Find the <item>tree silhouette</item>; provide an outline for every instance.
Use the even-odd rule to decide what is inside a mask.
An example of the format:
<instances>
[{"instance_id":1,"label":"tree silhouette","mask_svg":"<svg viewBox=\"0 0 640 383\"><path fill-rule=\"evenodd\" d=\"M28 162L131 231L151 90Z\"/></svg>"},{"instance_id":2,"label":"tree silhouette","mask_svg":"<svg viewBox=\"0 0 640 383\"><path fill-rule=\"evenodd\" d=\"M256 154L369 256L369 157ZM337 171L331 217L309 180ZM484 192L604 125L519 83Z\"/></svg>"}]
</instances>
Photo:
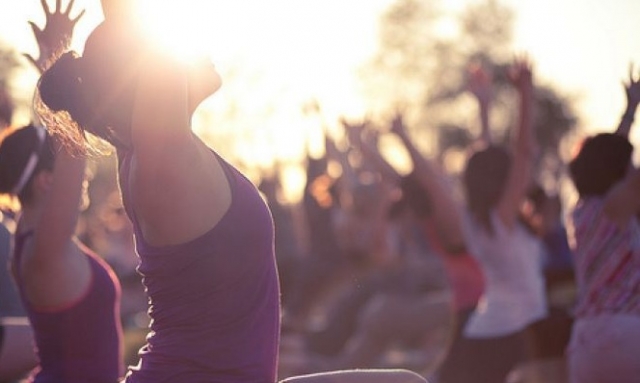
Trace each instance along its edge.
<instances>
[{"instance_id":1,"label":"tree silhouette","mask_svg":"<svg viewBox=\"0 0 640 383\"><path fill-rule=\"evenodd\" d=\"M372 96L371 103L378 110L388 113L401 106L409 115L410 125L420 128L421 132L412 132L432 143L431 148L440 154L451 148L464 148L479 132L477 106L466 90L466 74L469 63L477 63L493 73L495 91L491 114L492 134L499 140L507 139L506 133L516 117L515 97L507 78L507 68L513 57L511 42L514 19L514 11L495 0L488 0L470 5L454 19L458 33L452 37L439 33L437 27L447 16L439 10L438 0L397 0L381 18L379 50L362 71L365 87ZM561 164L559 150L562 140L576 127L576 117L569 98L561 95L552 86L538 83L536 94L536 133L545 163Z\"/></svg>"}]
</instances>

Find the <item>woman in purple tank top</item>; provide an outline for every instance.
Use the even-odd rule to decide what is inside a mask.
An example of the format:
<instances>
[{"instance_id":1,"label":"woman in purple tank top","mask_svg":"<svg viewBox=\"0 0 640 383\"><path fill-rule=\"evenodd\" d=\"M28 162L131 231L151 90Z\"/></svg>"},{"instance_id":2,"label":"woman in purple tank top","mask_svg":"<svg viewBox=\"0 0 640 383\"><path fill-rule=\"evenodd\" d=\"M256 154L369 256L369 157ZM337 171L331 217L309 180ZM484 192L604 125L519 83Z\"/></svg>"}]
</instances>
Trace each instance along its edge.
<instances>
[{"instance_id":1,"label":"woman in purple tank top","mask_svg":"<svg viewBox=\"0 0 640 383\"><path fill-rule=\"evenodd\" d=\"M12 272L33 331L38 362L38 367L31 375L29 382L83 383L88 382L116 383L122 375L121 332L119 309L120 285L110 267L75 238L74 234L78 218L85 173L85 160L73 156L55 140L48 136L44 128L31 125L21 128L4 130L0 147L0 193L15 197L21 206L14 241ZM38 61L28 56L40 71L44 69L44 64L53 50L68 44L74 27L83 12L73 19L69 15L73 2L63 11L59 0L53 13L42 1L46 17L46 27L42 30L31 24L40 49Z\"/></svg>"},{"instance_id":2,"label":"woman in purple tank top","mask_svg":"<svg viewBox=\"0 0 640 383\"><path fill-rule=\"evenodd\" d=\"M141 261L138 268L149 297L150 331L137 366L130 367L125 383L195 382L272 383L276 381L280 329L280 307L278 278L274 252L274 235L271 214L253 184L191 132L191 119L196 107L221 87L221 78L208 60L187 63L160 51L139 32L124 1L103 1L105 20L87 38L82 57L72 51L63 54L41 78L38 91L42 101L40 115L45 121L63 117L57 112L66 111L72 117L65 135L71 139L76 136L79 148L88 148L83 133L88 132L106 140L117 148L119 163L119 180L125 209L133 223L137 251ZM395 373L385 372L387 378Z\"/></svg>"},{"instance_id":3,"label":"woman in purple tank top","mask_svg":"<svg viewBox=\"0 0 640 383\"><path fill-rule=\"evenodd\" d=\"M85 162L82 158L74 157L62 148L54 149L55 144L42 127L30 125L19 129L9 129L3 137L0 146L0 193L16 196L20 203L21 209L14 240L12 268L19 293L33 329L39 365L28 382L41 383L116 383L122 375L121 331L119 310L120 302L120 285L111 268L76 239L74 234L78 218L85 171Z\"/></svg>"},{"instance_id":4,"label":"woman in purple tank top","mask_svg":"<svg viewBox=\"0 0 640 383\"><path fill-rule=\"evenodd\" d=\"M130 368L125 379L126 383L199 382L258 382L273 383L276 379L280 310L278 278L273 247L273 225L270 213L255 187L241 174L222 159L191 131L191 116L198 104L221 86L220 76L208 61L186 64L153 49L136 30L136 23L118 7L105 7L105 20L87 38L82 57L72 52L64 53L41 78L38 91L44 104L38 108L43 121L55 120L57 111L67 111L72 118L63 134L70 142L76 137L79 150L93 150L76 132L85 131L107 140L116 147L119 160L121 192L127 213L134 224L136 248L141 261L138 268L149 297L151 323L147 343L140 351L139 365Z\"/></svg>"}]
</instances>

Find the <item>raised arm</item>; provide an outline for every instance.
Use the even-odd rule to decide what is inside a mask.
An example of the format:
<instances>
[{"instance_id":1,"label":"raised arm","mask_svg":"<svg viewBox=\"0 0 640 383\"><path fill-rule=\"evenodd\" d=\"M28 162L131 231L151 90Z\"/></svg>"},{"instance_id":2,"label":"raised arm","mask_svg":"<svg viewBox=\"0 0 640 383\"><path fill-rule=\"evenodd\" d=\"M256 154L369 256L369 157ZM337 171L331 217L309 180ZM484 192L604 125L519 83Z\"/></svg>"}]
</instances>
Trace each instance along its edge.
<instances>
[{"instance_id":1,"label":"raised arm","mask_svg":"<svg viewBox=\"0 0 640 383\"><path fill-rule=\"evenodd\" d=\"M471 64L467 70L468 78L467 88L474 96L478 102L480 122L481 122L481 131L479 139L489 145L492 141L489 118L490 109L493 90L492 87L492 75L484 69L480 64Z\"/></svg>"},{"instance_id":2,"label":"raised arm","mask_svg":"<svg viewBox=\"0 0 640 383\"><path fill-rule=\"evenodd\" d=\"M330 158L339 163L342 170L342 174L340 178L340 185L348 190L349 192L353 190L359 182L359 169L354 168L349 157L354 148L350 146L344 150L340 150L335 143L327 133L325 133L325 148ZM341 119L340 122L350 143L354 142L354 138L361 135L366 126L366 122L357 122L359 123L350 122L345 119Z\"/></svg>"},{"instance_id":3,"label":"raised arm","mask_svg":"<svg viewBox=\"0 0 640 383\"><path fill-rule=\"evenodd\" d=\"M41 0L41 4L45 15L45 26L41 29L32 21L28 21L31 27L39 49L39 54L37 59L29 54L23 54L36 68L42 74L51 63L50 61L58 54L69 47L75 26L85 13L85 10L80 11L75 17L70 17L75 0L70 0L65 10L62 10L61 0L56 0L55 10L52 12L47 4L46 0Z\"/></svg>"},{"instance_id":4,"label":"raised arm","mask_svg":"<svg viewBox=\"0 0 640 383\"><path fill-rule=\"evenodd\" d=\"M640 101L640 72L636 75L634 75L634 69L632 64L629 71L629 78L627 82L623 82L626 96L626 107L615 134L621 135L628 138L629 136L630 130L633 123L636 110Z\"/></svg>"},{"instance_id":5,"label":"raised arm","mask_svg":"<svg viewBox=\"0 0 640 383\"><path fill-rule=\"evenodd\" d=\"M390 183L393 184L398 185L402 177L397 171L384 157L380 152L378 146L379 136L379 132L364 126L365 128L355 134L349 135L349 141L362 155L366 163L370 165L377 172Z\"/></svg>"},{"instance_id":6,"label":"raised arm","mask_svg":"<svg viewBox=\"0 0 640 383\"><path fill-rule=\"evenodd\" d=\"M86 260L73 250L72 244L78 219L85 171L85 159L68 153L62 145L55 144L56 158L52 173L42 171L34 177L34 187L41 191L46 190L47 195L35 224L36 229L30 251L25 251L22 262L22 273L27 283L25 287L30 300L33 304L50 307L63 305L78 298L83 292L90 279L90 272ZM37 128L44 134L44 128Z\"/></svg>"},{"instance_id":7,"label":"raised arm","mask_svg":"<svg viewBox=\"0 0 640 383\"><path fill-rule=\"evenodd\" d=\"M23 259L22 269L26 280L30 281L26 287L30 300L35 304L53 305L67 303L78 296L90 276L86 261L72 255L70 248L75 233L85 172L85 159L73 156L56 139L52 139L56 159L52 173L44 171L38 174L33 182L37 187L46 189L48 193L44 206L35 224L37 228L33 242ZM75 0L70 1L66 9L62 10L61 0L56 0L55 12L51 12L45 0L40 0L46 17L46 23L43 29L30 22L39 50L39 56L36 60L30 55L24 54L41 73L58 52L67 48L71 40L75 25L84 14L84 9L74 19L70 15ZM36 128L42 142L50 143L43 138L47 135L45 128Z\"/></svg>"},{"instance_id":8,"label":"raised arm","mask_svg":"<svg viewBox=\"0 0 640 383\"><path fill-rule=\"evenodd\" d=\"M188 61L160 49L156 45L143 41L149 37L138 30L135 20L115 12L111 17L108 9L104 9L106 17L104 27L116 35L129 28L136 34L130 38L140 38L136 45L139 50L134 56L138 59L137 75L130 130L126 124L117 127L130 142L131 156L129 179L131 201L145 238L151 245L160 246L184 243L206 233L218 223L231 204L231 188L218 156L192 131L191 121L194 111L202 101L217 91L221 85L221 78L210 61L205 59ZM149 2L147 7L153 7L155 3ZM171 23L166 28L176 28Z\"/></svg>"},{"instance_id":9,"label":"raised arm","mask_svg":"<svg viewBox=\"0 0 640 383\"><path fill-rule=\"evenodd\" d=\"M512 161L504 192L497 206L497 213L503 223L510 228L515 225L519 211L531 181L534 158L536 151L536 145L533 133L532 109L533 109L533 90L532 70L530 62L524 58L518 58L514 63L510 72L510 79L519 96L519 111L518 124L513 136L511 155Z\"/></svg>"},{"instance_id":10,"label":"raised arm","mask_svg":"<svg viewBox=\"0 0 640 383\"><path fill-rule=\"evenodd\" d=\"M409 136L403 121L402 115L398 114L391 123L391 131L398 136L409 153L411 159L413 164L413 173L417 180L429 195L425 198L430 198L432 209L432 218L437 232L445 248L450 249L460 249L464 244L464 240L462 226L460 209L453 196L453 191L448 183L444 174L433 162L425 158L416 147Z\"/></svg>"}]
</instances>

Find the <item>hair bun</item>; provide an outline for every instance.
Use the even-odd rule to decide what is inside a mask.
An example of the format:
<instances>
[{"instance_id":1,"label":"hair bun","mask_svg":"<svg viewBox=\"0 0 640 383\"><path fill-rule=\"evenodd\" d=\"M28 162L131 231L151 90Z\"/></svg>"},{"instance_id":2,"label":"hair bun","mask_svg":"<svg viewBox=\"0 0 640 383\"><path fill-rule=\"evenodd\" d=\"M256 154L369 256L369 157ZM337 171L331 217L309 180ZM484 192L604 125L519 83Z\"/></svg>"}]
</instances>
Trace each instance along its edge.
<instances>
[{"instance_id":1,"label":"hair bun","mask_svg":"<svg viewBox=\"0 0 640 383\"><path fill-rule=\"evenodd\" d=\"M70 51L65 53L47 70L43 74L39 82L38 89L42 100L47 107L53 111L68 111L77 122L81 123L82 117L73 112L78 110L77 106L78 102L82 102L83 94L82 90L81 69L80 64L82 60L75 51Z\"/></svg>"}]
</instances>

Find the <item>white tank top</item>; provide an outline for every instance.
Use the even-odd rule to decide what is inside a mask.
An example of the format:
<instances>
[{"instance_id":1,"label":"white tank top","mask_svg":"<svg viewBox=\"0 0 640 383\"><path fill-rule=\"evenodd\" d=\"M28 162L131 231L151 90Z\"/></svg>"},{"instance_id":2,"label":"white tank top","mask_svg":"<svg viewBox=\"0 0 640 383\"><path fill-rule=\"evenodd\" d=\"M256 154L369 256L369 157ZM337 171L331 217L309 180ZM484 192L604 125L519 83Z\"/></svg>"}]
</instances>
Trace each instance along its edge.
<instances>
[{"instance_id":1,"label":"white tank top","mask_svg":"<svg viewBox=\"0 0 640 383\"><path fill-rule=\"evenodd\" d=\"M494 212L491 217L494 230L493 236L489 233L468 215L465 220L465 235L472 254L478 259L485 277L485 292L468 322L464 331L465 336L472 338L485 338L503 336L515 333L547 315L547 305L543 269L543 246L541 241L518 223L513 229L507 229Z\"/></svg>"}]
</instances>

